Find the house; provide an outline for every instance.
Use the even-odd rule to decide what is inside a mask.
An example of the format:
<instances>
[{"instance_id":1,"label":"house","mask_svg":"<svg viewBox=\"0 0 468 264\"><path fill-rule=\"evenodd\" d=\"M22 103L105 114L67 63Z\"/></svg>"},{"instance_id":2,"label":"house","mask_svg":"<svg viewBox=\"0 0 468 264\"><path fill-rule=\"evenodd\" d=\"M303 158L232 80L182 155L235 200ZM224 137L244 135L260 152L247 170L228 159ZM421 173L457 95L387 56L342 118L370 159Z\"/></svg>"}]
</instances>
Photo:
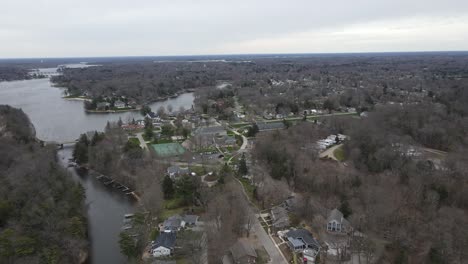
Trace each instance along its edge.
<instances>
[{"instance_id":1,"label":"house","mask_svg":"<svg viewBox=\"0 0 468 264\"><path fill-rule=\"evenodd\" d=\"M110 107L110 103L106 102L99 102L98 104L97 102L96 108L99 110L105 110L109 108Z\"/></svg>"},{"instance_id":2,"label":"house","mask_svg":"<svg viewBox=\"0 0 468 264\"><path fill-rule=\"evenodd\" d=\"M224 128L224 127L218 125L216 126L199 127L195 132L195 134L201 135L218 136L225 136L227 135L227 131Z\"/></svg>"},{"instance_id":3,"label":"house","mask_svg":"<svg viewBox=\"0 0 468 264\"><path fill-rule=\"evenodd\" d=\"M232 259L232 263L239 264L244 264L255 263L257 258L257 255L255 250L247 239L240 239L230 248L229 252Z\"/></svg>"},{"instance_id":4,"label":"house","mask_svg":"<svg viewBox=\"0 0 468 264\"><path fill-rule=\"evenodd\" d=\"M185 215L182 217L183 221L184 223L185 221L185 226L193 226L197 225L199 217L200 216L194 215Z\"/></svg>"},{"instance_id":5,"label":"house","mask_svg":"<svg viewBox=\"0 0 468 264\"><path fill-rule=\"evenodd\" d=\"M187 168L183 168L179 166L175 165L167 168L167 174L172 180L176 180L178 177L189 173L189 169Z\"/></svg>"},{"instance_id":6,"label":"house","mask_svg":"<svg viewBox=\"0 0 468 264\"><path fill-rule=\"evenodd\" d=\"M286 210L289 211L293 210L297 205L299 201L299 197L295 196L290 196L284 201L284 205L283 205Z\"/></svg>"},{"instance_id":7,"label":"house","mask_svg":"<svg viewBox=\"0 0 468 264\"><path fill-rule=\"evenodd\" d=\"M114 102L114 107L120 109L125 108L126 106L126 105L123 101L119 100L118 100Z\"/></svg>"},{"instance_id":8,"label":"house","mask_svg":"<svg viewBox=\"0 0 468 264\"><path fill-rule=\"evenodd\" d=\"M326 230L330 232L337 233L347 233L353 230L348 220L345 219L343 215L339 210L335 208L330 213L327 219Z\"/></svg>"},{"instance_id":9,"label":"house","mask_svg":"<svg viewBox=\"0 0 468 264\"><path fill-rule=\"evenodd\" d=\"M235 146L237 143L237 141L235 137L230 136L226 136L224 139L224 146Z\"/></svg>"},{"instance_id":10,"label":"house","mask_svg":"<svg viewBox=\"0 0 468 264\"><path fill-rule=\"evenodd\" d=\"M185 222L183 218L179 215L174 215L165 220L160 228L163 232L173 232L180 231L181 228L185 227Z\"/></svg>"},{"instance_id":11,"label":"house","mask_svg":"<svg viewBox=\"0 0 468 264\"><path fill-rule=\"evenodd\" d=\"M215 139L216 144L220 145L218 146L228 147L232 147L236 145L237 143L237 139L236 141L235 137L229 136L222 136L220 137Z\"/></svg>"},{"instance_id":12,"label":"house","mask_svg":"<svg viewBox=\"0 0 468 264\"><path fill-rule=\"evenodd\" d=\"M287 211L283 206L277 206L272 208L270 213L271 215L272 223L273 227L277 228L278 229L282 229L289 226L290 225L288 212Z\"/></svg>"},{"instance_id":13,"label":"house","mask_svg":"<svg viewBox=\"0 0 468 264\"><path fill-rule=\"evenodd\" d=\"M148 118L154 122L160 122L161 120L161 119L157 114L153 112L150 112L146 114L145 117L146 118Z\"/></svg>"},{"instance_id":14,"label":"house","mask_svg":"<svg viewBox=\"0 0 468 264\"><path fill-rule=\"evenodd\" d=\"M173 251L175 245L176 239L176 233L172 232L165 232L160 234L159 235L153 243L152 241L151 252L154 258L155 257L165 257L170 255Z\"/></svg>"},{"instance_id":15,"label":"house","mask_svg":"<svg viewBox=\"0 0 468 264\"><path fill-rule=\"evenodd\" d=\"M294 251L302 251L306 249L318 251L320 250L320 246L319 242L315 239L309 231L304 229L295 229L288 231L285 235L285 237L288 242L288 246Z\"/></svg>"}]
</instances>

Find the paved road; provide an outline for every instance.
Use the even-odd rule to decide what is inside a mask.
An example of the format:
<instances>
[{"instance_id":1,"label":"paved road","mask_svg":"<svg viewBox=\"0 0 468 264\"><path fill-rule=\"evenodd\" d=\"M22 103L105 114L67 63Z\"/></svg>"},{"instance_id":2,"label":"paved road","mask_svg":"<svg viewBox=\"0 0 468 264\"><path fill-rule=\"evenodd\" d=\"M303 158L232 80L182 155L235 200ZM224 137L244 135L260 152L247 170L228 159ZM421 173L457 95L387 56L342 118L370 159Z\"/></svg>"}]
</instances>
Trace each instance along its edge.
<instances>
[{"instance_id":1,"label":"paved road","mask_svg":"<svg viewBox=\"0 0 468 264\"><path fill-rule=\"evenodd\" d=\"M448 153L448 152L435 149L427 148L422 148L422 150L427 152L435 154L441 156L445 157Z\"/></svg>"},{"instance_id":2,"label":"paved road","mask_svg":"<svg viewBox=\"0 0 468 264\"><path fill-rule=\"evenodd\" d=\"M147 147L147 145L142 135L144 133L142 132L138 133L136 133L136 135L138 139L140 142L140 147L145 150L149 149Z\"/></svg>"},{"instance_id":3,"label":"paved road","mask_svg":"<svg viewBox=\"0 0 468 264\"><path fill-rule=\"evenodd\" d=\"M275 244L267 233L261 225L258 219L254 213L255 217L254 222L253 229L259 240L263 245L270 257L270 263L277 264L288 263L284 256L282 254L280 250Z\"/></svg>"},{"instance_id":4,"label":"paved road","mask_svg":"<svg viewBox=\"0 0 468 264\"><path fill-rule=\"evenodd\" d=\"M250 205L248 208L249 212L247 213L251 214L254 222L252 231L255 233L259 240L262 244L270 257L270 263L275 264L286 264L288 263L286 259L279 248L278 248L269 235L261 225L258 219L258 214L256 213L257 209L250 201L248 196L243 187L242 183L236 178L235 179L240 185L242 189L244 195Z\"/></svg>"}]
</instances>

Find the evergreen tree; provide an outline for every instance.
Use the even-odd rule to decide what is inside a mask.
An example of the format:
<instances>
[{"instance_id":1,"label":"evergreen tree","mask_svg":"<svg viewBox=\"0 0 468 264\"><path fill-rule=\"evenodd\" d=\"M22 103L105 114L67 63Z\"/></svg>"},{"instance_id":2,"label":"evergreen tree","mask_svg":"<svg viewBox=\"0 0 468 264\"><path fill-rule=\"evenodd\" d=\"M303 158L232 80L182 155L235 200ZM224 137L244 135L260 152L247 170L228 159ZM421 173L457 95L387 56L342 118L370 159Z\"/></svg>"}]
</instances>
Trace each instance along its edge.
<instances>
[{"instance_id":1,"label":"evergreen tree","mask_svg":"<svg viewBox=\"0 0 468 264\"><path fill-rule=\"evenodd\" d=\"M258 125L255 123L250 127L248 129L247 136L250 137L254 137L259 131Z\"/></svg>"},{"instance_id":2,"label":"evergreen tree","mask_svg":"<svg viewBox=\"0 0 468 264\"><path fill-rule=\"evenodd\" d=\"M73 153L73 157L76 161L78 163L83 164L88 162L88 148L89 142L87 138L86 134L82 134L80 137L79 141L75 144L75 147Z\"/></svg>"},{"instance_id":3,"label":"evergreen tree","mask_svg":"<svg viewBox=\"0 0 468 264\"><path fill-rule=\"evenodd\" d=\"M248 171L247 165L246 163L245 154L243 153L239 163L239 167L238 171L240 175L247 175Z\"/></svg>"},{"instance_id":4,"label":"evergreen tree","mask_svg":"<svg viewBox=\"0 0 468 264\"><path fill-rule=\"evenodd\" d=\"M174 185L172 179L168 176L166 175L163 180L162 188L163 190L164 195L164 199L171 199L173 196L175 191L174 189Z\"/></svg>"},{"instance_id":5,"label":"evergreen tree","mask_svg":"<svg viewBox=\"0 0 468 264\"><path fill-rule=\"evenodd\" d=\"M186 175L185 175L176 182L176 193L182 198L185 205L189 205L193 203L196 193L196 187L192 178Z\"/></svg>"},{"instance_id":6,"label":"evergreen tree","mask_svg":"<svg viewBox=\"0 0 468 264\"><path fill-rule=\"evenodd\" d=\"M149 121L149 118L146 118L145 121L145 130L144 134L145 138L149 139L153 138L154 134L154 128L152 123L150 119Z\"/></svg>"},{"instance_id":7,"label":"evergreen tree","mask_svg":"<svg viewBox=\"0 0 468 264\"><path fill-rule=\"evenodd\" d=\"M146 116L147 114L151 112L151 108L147 105L144 105L140 110L140 112L142 116Z\"/></svg>"},{"instance_id":8,"label":"evergreen tree","mask_svg":"<svg viewBox=\"0 0 468 264\"><path fill-rule=\"evenodd\" d=\"M119 242L121 253L125 255L126 257L130 259L134 258L138 256L138 251L137 246L133 238L128 234L124 232L121 232L119 236L120 237Z\"/></svg>"},{"instance_id":9,"label":"evergreen tree","mask_svg":"<svg viewBox=\"0 0 468 264\"><path fill-rule=\"evenodd\" d=\"M345 218L346 218L353 213L352 212L352 211L347 200L348 199L343 199L341 205L339 209L342 213Z\"/></svg>"}]
</instances>

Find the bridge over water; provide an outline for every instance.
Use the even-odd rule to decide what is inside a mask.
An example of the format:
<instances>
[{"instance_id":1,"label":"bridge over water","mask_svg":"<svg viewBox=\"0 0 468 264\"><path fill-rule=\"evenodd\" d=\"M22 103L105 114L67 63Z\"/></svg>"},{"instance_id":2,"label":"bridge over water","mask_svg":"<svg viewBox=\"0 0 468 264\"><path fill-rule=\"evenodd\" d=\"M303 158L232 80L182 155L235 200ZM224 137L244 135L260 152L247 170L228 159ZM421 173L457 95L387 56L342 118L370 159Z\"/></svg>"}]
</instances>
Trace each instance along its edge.
<instances>
[{"instance_id":1,"label":"bridge over water","mask_svg":"<svg viewBox=\"0 0 468 264\"><path fill-rule=\"evenodd\" d=\"M44 145L54 145L61 149L68 147L73 147L77 142L77 140L73 141L63 141L59 142L55 141L39 141Z\"/></svg>"}]
</instances>

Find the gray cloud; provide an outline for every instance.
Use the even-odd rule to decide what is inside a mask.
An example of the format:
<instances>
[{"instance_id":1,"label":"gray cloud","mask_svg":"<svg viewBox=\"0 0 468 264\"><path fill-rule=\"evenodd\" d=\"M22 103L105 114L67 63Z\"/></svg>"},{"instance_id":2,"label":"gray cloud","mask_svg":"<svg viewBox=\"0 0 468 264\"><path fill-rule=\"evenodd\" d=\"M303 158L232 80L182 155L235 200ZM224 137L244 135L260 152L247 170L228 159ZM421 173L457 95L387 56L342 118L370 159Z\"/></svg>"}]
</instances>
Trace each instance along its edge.
<instances>
[{"instance_id":1,"label":"gray cloud","mask_svg":"<svg viewBox=\"0 0 468 264\"><path fill-rule=\"evenodd\" d=\"M288 1L268 0L238 0L234 1L208 0L195 1L183 0L93 0L70 1L50 0L10 0L0 8L0 57L93 56L136 55L164 55L283 52L331 52L425 50L466 50L468 46L468 1L460 0L437 1L433 0L391 1L361 0L326 1L304 0Z\"/></svg>"}]
</instances>

